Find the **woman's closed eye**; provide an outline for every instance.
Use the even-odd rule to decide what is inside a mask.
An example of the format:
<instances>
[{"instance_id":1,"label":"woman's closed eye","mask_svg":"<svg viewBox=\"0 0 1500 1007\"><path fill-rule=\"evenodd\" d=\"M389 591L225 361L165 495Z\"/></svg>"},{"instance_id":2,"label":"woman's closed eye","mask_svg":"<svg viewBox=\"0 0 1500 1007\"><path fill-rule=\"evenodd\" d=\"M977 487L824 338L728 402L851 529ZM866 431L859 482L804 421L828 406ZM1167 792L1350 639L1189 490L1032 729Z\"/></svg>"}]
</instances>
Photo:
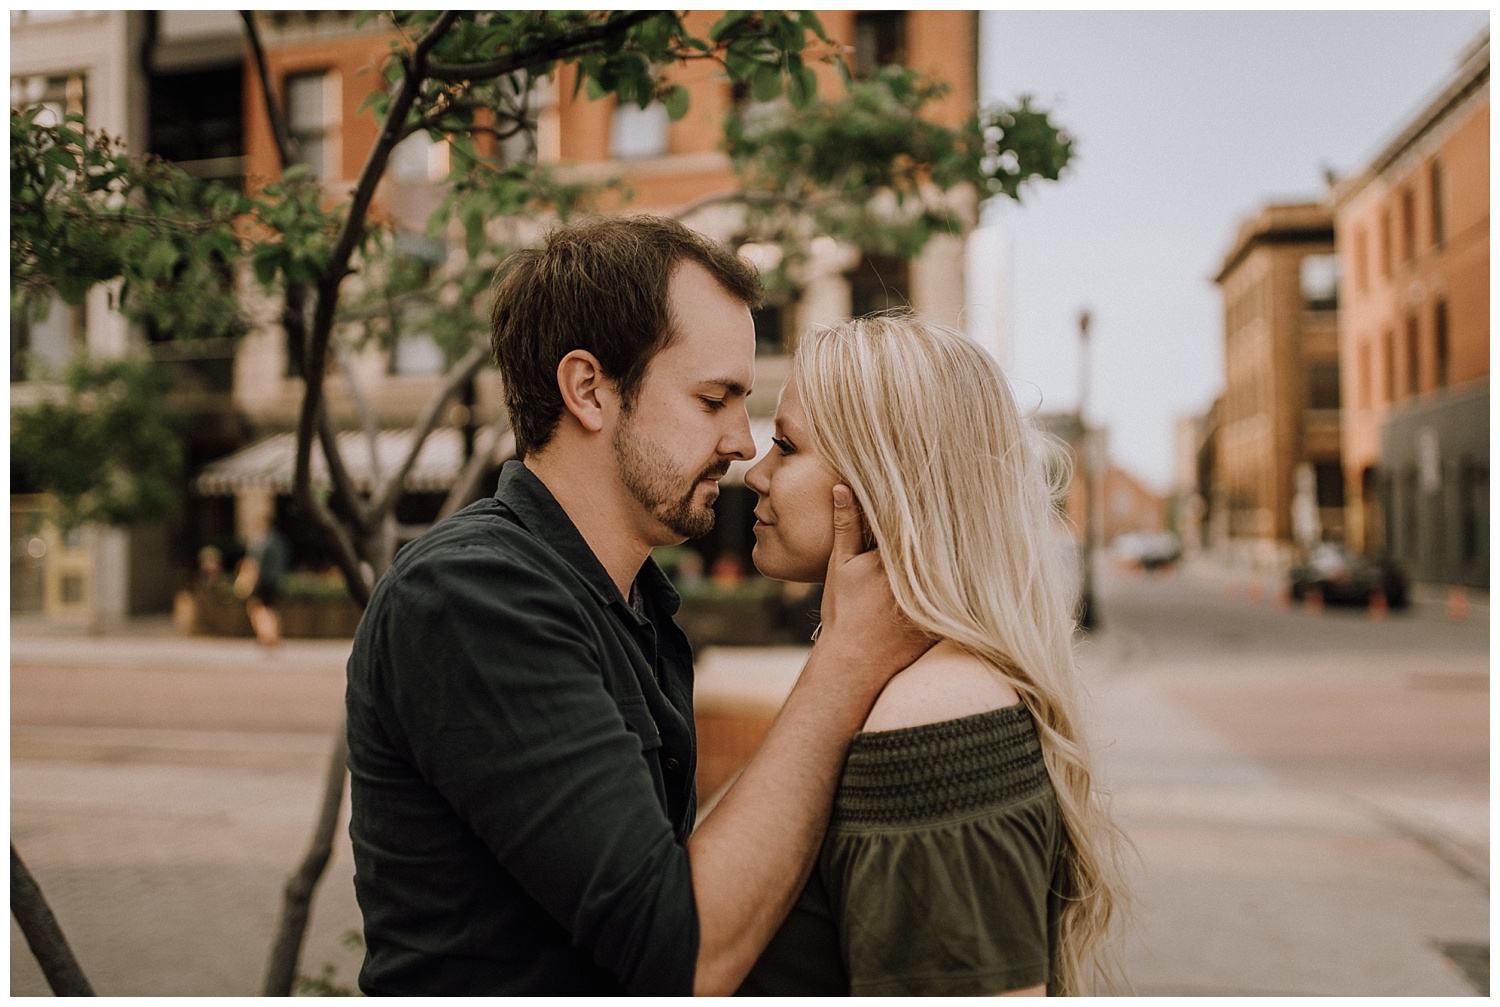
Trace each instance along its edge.
<instances>
[{"instance_id":1,"label":"woman's closed eye","mask_svg":"<svg viewBox=\"0 0 1500 1007\"><path fill-rule=\"evenodd\" d=\"M795 446L789 441L783 438L772 437L772 444L784 455L790 455L796 452Z\"/></svg>"}]
</instances>

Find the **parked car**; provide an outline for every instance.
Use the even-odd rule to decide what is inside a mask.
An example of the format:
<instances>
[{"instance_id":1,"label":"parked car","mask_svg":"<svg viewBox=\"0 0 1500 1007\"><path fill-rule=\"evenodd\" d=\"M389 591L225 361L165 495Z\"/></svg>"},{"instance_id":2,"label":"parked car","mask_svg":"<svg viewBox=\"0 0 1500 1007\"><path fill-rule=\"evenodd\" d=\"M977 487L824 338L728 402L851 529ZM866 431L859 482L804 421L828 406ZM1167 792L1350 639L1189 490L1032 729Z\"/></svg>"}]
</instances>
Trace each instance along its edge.
<instances>
[{"instance_id":1,"label":"parked car","mask_svg":"<svg viewBox=\"0 0 1500 1007\"><path fill-rule=\"evenodd\" d=\"M1109 547L1116 558L1127 565L1139 566L1147 571L1152 571L1176 562L1180 557L1180 543L1176 535L1170 532L1129 532L1116 537Z\"/></svg>"},{"instance_id":2,"label":"parked car","mask_svg":"<svg viewBox=\"0 0 1500 1007\"><path fill-rule=\"evenodd\" d=\"M1322 543L1312 549L1306 561L1292 568L1289 575L1289 592L1294 599L1305 600L1316 588L1325 602L1368 605L1376 591L1383 592L1386 603L1395 609L1407 605L1409 583L1406 571L1398 564L1386 559L1378 559L1357 555L1344 546L1332 543Z\"/></svg>"}]
</instances>

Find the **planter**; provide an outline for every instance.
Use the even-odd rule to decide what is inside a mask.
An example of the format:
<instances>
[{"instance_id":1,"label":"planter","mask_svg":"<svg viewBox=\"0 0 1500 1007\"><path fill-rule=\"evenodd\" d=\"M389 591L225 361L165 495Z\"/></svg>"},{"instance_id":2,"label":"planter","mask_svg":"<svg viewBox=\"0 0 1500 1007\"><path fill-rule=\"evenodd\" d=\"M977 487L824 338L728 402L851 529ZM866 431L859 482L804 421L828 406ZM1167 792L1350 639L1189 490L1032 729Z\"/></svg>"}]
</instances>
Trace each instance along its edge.
<instances>
[{"instance_id":1,"label":"planter","mask_svg":"<svg viewBox=\"0 0 1500 1007\"><path fill-rule=\"evenodd\" d=\"M329 599L283 598L276 606L283 638L306 639L353 638L361 613L357 605L346 597ZM180 630L192 635L223 637L254 637L244 602L217 592L180 591L174 603L174 622Z\"/></svg>"}]
</instances>

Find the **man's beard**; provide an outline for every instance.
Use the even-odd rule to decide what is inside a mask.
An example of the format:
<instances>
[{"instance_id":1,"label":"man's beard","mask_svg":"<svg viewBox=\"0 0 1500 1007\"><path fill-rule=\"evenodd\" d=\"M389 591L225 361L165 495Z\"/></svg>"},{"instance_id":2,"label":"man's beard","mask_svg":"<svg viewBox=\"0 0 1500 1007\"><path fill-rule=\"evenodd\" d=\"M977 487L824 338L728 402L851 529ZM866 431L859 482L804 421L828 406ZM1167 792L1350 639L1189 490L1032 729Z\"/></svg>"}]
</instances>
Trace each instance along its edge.
<instances>
[{"instance_id":1,"label":"man's beard","mask_svg":"<svg viewBox=\"0 0 1500 1007\"><path fill-rule=\"evenodd\" d=\"M728 460L721 459L707 467L689 481L684 492L681 474L671 466L668 459L636 434L632 415L627 411L616 429L613 441L620 478L627 489L657 521L684 539L698 538L708 533L715 524L715 513L711 505L696 505L694 499L701 480L721 478L729 468Z\"/></svg>"}]
</instances>

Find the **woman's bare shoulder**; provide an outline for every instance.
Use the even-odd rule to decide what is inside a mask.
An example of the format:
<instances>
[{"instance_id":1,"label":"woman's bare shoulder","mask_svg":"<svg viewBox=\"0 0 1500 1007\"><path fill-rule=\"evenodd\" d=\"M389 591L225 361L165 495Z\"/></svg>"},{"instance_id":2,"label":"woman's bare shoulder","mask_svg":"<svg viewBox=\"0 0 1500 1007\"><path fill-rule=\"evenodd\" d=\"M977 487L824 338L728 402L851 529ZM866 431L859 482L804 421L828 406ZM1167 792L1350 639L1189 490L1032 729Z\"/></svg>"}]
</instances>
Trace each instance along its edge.
<instances>
[{"instance_id":1,"label":"woman's bare shoulder","mask_svg":"<svg viewBox=\"0 0 1500 1007\"><path fill-rule=\"evenodd\" d=\"M864 731L884 731L941 722L986 712L1020 702L1012 686L979 658L943 640L907 668L892 678L878 698L864 725Z\"/></svg>"}]
</instances>

